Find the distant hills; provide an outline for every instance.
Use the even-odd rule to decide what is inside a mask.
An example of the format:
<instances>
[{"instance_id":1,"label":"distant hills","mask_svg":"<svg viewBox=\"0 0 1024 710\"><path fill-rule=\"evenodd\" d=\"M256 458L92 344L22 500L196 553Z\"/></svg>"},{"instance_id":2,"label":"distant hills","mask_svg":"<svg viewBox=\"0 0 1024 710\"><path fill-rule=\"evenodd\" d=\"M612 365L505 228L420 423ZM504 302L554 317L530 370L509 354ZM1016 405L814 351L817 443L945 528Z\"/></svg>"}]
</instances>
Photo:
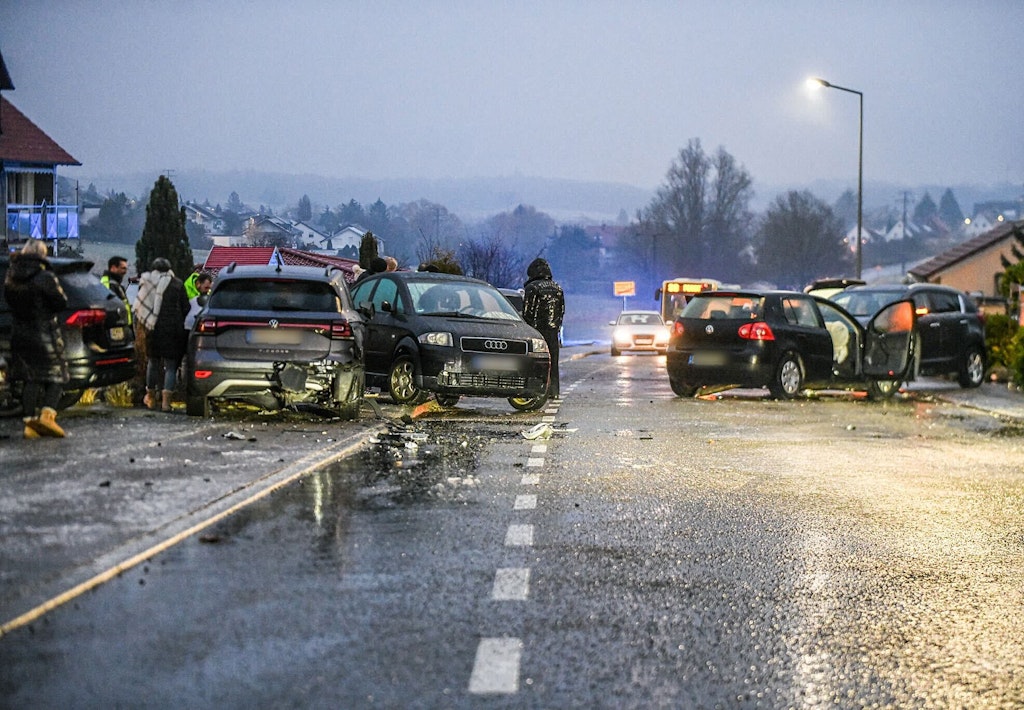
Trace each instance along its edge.
<instances>
[{"instance_id":1,"label":"distant hills","mask_svg":"<svg viewBox=\"0 0 1024 710\"><path fill-rule=\"evenodd\" d=\"M333 208L354 198L365 207L380 199L389 206L423 199L442 205L465 221L473 221L513 209L520 204L532 206L563 223L618 223L624 215L627 222L635 219L636 211L650 203L656 189L609 182L592 182L516 175L500 177L424 179L403 178L387 179L342 178L308 174L301 175L256 171L171 170L170 177L182 199L225 205L231 192L237 192L243 202L254 208L263 205L279 211L295 206L303 195L308 195L315 206ZM1024 186L1005 183L988 186L956 185L926 185L910 186L867 180L864 186L864 210L896 204L906 191L912 206L928 192L937 203L947 188L951 188L964 214L969 214L977 202L1021 199ZM148 195L159 173L138 173L92 177L83 168L63 169L62 174L78 181L82 190L92 182L103 195L112 190L137 197ZM855 182L819 181L804 185L770 186L758 183L755 178L752 209L760 213L779 195L791 190L808 190L831 205L846 189L855 189Z\"/></svg>"}]
</instances>

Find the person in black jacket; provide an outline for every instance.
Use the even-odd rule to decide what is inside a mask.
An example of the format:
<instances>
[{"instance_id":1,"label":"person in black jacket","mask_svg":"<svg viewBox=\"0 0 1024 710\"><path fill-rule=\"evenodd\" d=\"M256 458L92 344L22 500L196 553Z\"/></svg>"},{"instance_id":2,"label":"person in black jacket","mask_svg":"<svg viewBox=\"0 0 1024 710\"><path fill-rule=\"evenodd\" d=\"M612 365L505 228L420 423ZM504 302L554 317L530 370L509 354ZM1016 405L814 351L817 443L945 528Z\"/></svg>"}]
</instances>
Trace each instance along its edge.
<instances>
[{"instance_id":1,"label":"person in black jacket","mask_svg":"<svg viewBox=\"0 0 1024 710\"><path fill-rule=\"evenodd\" d=\"M542 258L536 258L529 266L527 272L528 279L524 286L524 297L523 316L525 321L541 333L548 346L550 357L548 392L549 397L559 397L560 393L558 360L559 356L559 331L562 325L565 308L563 290L554 280L548 262Z\"/></svg>"},{"instance_id":2,"label":"person in black jacket","mask_svg":"<svg viewBox=\"0 0 1024 710\"><path fill-rule=\"evenodd\" d=\"M148 360L146 376L147 392L143 401L148 408L156 410L158 405L163 412L171 412L171 400L176 381L177 369L186 351L187 337L183 324L191 306L182 280L174 275L169 261L165 258L158 258L153 261L152 270L140 276L140 287L134 306L135 313L140 324L145 328L146 348ZM158 402L157 397L159 391L162 399Z\"/></svg>"},{"instance_id":3,"label":"person in black jacket","mask_svg":"<svg viewBox=\"0 0 1024 710\"><path fill-rule=\"evenodd\" d=\"M63 437L66 433L56 422L56 408L69 375L64 355L64 342L57 316L67 306L67 297L49 264L46 245L43 241L32 239L25 243L20 252L12 255L4 286L4 296L12 312L11 355L12 378L23 382L22 399L25 426L23 437L29 440L42 436Z\"/></svg>"}]
</instances>

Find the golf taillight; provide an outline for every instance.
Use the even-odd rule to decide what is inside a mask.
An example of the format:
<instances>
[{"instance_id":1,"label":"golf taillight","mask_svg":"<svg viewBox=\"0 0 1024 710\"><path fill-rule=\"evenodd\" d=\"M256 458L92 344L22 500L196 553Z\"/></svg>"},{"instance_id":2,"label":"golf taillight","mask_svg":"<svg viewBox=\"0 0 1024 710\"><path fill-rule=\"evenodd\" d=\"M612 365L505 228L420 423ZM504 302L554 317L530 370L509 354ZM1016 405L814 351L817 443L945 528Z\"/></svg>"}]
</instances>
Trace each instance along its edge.
<instances>
[{"instance_id":1,"label":"golf taillight","mask_svg":"<svg viewBox=\"0 0 1024 710\"><path fill-rule=\"evenodd\" d=\"M679 321L674 321L672 328L672 336L682 336L684 332L684 328L683 324Z\"/></svg>"},{"instance_id":2,"label":"golf taillight","mask_svg":"<svg viewBox=\"0 0 1024 710\"><path fill-rule=\"evenodd\" d=\"M769 325L762 321L756 322L744 323L738 330L739 337L744 339L768 341L776 339Z\"/></svg>"},{"instance_id":3,"label":"golf taillight","mask_svg":"<svg viewBox=\"0 0 1024 710\"><path fill-rule=\"evenodd\" d=\"M84 309L73 312L66 320L66 324L70 327L83 328L98 325L105 323L107 314L105 310L99 309Z\"/></svg>"}]
</instances>

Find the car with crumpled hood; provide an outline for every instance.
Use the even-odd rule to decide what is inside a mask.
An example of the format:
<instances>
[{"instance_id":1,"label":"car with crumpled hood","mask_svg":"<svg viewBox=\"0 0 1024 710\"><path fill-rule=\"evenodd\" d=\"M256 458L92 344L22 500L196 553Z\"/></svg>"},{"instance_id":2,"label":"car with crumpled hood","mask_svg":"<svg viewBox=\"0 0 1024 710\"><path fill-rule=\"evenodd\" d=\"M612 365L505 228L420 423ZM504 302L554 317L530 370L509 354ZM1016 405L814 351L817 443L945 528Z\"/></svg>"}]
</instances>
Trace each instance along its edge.
<instances>
[{"instance_id":1,"label":"car with crumpled hood","mask_svg":"<svg viewBox=\"0 0 1024 710\"><path fill-rule=\"evenodd\" d=\"M546 401L550 355L542 335L527 323L504 295L485 281L458 275L429 272L394 271L366 277L353 287L353 298L367 321L366 354L367 385L386 391L397 404L424 403L432 393L441 406L455 406L462 396L504 397L514 408L525 411L539 409Z\"/></svg>"}]
</instances>

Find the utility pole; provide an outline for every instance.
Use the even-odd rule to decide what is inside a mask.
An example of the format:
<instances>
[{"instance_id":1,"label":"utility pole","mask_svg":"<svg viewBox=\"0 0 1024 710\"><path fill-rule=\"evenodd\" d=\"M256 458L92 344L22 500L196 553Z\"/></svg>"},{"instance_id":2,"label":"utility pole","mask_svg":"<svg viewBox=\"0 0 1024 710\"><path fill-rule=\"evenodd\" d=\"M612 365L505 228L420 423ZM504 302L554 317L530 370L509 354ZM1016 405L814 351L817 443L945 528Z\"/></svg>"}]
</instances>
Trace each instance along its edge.
<instances>
[{"instance_id":1,"label":"utility pole","mask_svg":"<svg viewBox=\"0 0 1024 710\"><path fill-rule=\"evenodd\" d=\"M901 261L901 280L906 273L907 251L907 245L906 241L907 235L907 204L909 195L909 191L902 191L902 224L900 249Z\"/></svg>"}]
</instances>

